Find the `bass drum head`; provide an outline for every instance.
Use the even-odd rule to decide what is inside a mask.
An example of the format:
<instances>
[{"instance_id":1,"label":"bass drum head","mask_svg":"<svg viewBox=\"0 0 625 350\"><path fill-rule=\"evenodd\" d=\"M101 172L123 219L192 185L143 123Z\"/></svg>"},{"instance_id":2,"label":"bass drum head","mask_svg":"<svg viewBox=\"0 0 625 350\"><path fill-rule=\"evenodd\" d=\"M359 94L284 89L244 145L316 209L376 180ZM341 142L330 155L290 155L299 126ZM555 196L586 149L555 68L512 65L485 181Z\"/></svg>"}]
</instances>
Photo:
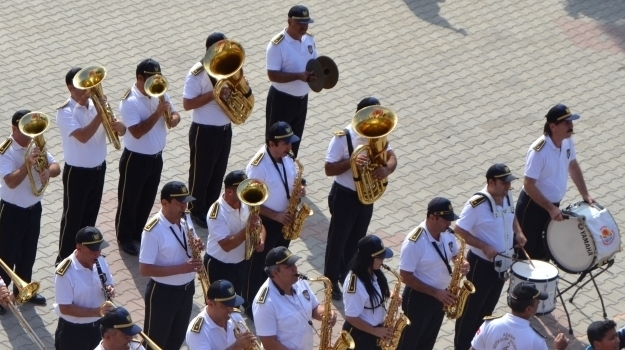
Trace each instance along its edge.
<instances>
[{"instance_id":1,"label":"bass drum head","mask_svg":"<svg viewBox=\"0 0 625 350\"><path fill-rule=\"evenodd\" d=\"M579 221L577 217L571 216L570 218L559 222L552 219L548 224L545 230L545 244L550 256L557 266L563 270L570 273L576 273L583 272L592 267L595 260L595 254L596 250L594 240L583 221Z\"/></svg>"}]
</instances>

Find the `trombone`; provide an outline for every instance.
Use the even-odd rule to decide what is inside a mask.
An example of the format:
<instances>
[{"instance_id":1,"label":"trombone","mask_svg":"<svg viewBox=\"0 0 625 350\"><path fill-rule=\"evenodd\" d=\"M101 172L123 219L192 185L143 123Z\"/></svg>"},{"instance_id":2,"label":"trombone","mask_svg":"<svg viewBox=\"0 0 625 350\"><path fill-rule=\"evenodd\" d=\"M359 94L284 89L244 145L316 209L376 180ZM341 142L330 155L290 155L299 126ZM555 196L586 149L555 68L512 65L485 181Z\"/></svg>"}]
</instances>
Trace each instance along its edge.
<instances>
[{"instance_id":1,"label":"trombone","mask_svg":"<svg viewBox=\"0 0 625 350\"><path fill-rule=\"evenodd\" d=\"M8 307L18 320L23 329L30 335L34 342L40 349L45 350L47 349L42 340L38 337L33 329L32 329L15 304L16 303L19 305L27 301L36 295L40 287L39 282L34 282L27 283L23 280L11 269L6 265L4 261L0 259L0 265L4 271L8 274L18 290L18 294L15 298L15 303L9 299L7 303Z\"/></svg>"},{"instance_id":2,"label":"trombone","mask_svg":"<svg viewBox=\"0 0 625 350\"><path fill-rule=\"evenodd\" d=\"M145 81L144 85L144 89L147 95L151 97L158 97L160 102L164 102L165 98L164 96L167 90L169 85L167 79L163 76L159 74L156 74L151 76ZM168 129L172 128L171 127L171 111L168 107L164 114L164 118Z\"/></svg>"},{"instance_id":3,"label":"trombone","mask_svg":"<svg viewBox=\"0 0 625 350\"><path fill-rule=\"evenodd\" d=\"M34 167L36 171L40 173L47 169L49 165L47 157L47 152L45 147L46 143L43 134L48 128L50 124L50 118L45 114L41 112L32 112L25 115L19 120L18 127L21 133L31 138L32 140L27 147L24 158L24 162L27 163L27 159L31 154L34 147L38 147L40 152L35 162ZM41 182L41 187L37 188L35 181L34 175L31 168L27 166L27 171L30 182L32 193L36 196L42 195L45 191L49 182L49 179L44 182Z\"/></svg>"}]
</instances>

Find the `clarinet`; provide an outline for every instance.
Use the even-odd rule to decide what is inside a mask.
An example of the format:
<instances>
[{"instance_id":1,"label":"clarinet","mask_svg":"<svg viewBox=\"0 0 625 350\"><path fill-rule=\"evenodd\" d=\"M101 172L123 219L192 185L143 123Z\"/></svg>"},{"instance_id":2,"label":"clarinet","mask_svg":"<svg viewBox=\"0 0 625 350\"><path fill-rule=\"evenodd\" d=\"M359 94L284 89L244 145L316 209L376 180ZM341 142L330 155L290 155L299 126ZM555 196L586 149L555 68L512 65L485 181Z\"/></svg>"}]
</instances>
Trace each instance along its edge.
<instances>
[{"instance_id":1,"label":"clarinet","mask_svg":"<svg viewBox=\"0 0 625 350\"><path fill-rule=\"evenodd\" d=\"M103 318L104 314L103 310L105 306L109 305L113 307L113 308L117 308L116 307L111 301L111 296L108 290L106 285L107 279L106 275L102 272L101 266L98 259L95 259L95 265L102 285L102 289L104 293L105 299L106 300L100 307L100 314Z\"/></svg>"}]
</instances>

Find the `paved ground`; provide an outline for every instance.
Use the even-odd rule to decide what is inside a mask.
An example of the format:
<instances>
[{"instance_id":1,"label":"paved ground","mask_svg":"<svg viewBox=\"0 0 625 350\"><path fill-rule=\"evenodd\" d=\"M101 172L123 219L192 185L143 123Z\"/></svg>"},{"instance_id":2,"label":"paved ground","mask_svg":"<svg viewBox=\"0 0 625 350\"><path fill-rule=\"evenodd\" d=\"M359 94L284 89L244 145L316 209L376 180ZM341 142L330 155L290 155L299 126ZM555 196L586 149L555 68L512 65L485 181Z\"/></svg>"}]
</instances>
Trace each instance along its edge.
<instances>
[{"instance_id":1,"label":"paved ground","mask_svg":"<svg viewBox=\"0 0 625 350\"><path fill-rule=\"evenodd\" d=\"M308 220L302 239L291 245L304 258L299 269L313 277L321 273L329 217L326 198L331 181L322 171L324 155L332 130L343 128L351 118L358 100L372 93L399 113L399 126L390 137L401 164L391 179L387 194L378 203L369 229L383 238L398 253L402 237L423 218L427 201L438 194L450 198L457 208L483 184L483 173L493 162L505 162L518 174L522 173L526 148L541 132L544 113L555 103L564 102L583 117L576 124L576 147L591 193L608 207L621 225L625 220L621 183L625 167L622 111L625 104L625 3L621 0L480 0L388 0L327 2L310 0L307 4L316 22L309 30L314 33L319 53L334 57L342 75L335 89L311 95L308 125L300 154L309 184L308 195L316 214ZM247 52L245 71L256 96L256 107L249 123L236 127L229 169L242 169L263 141L264 107L268 83L264 68L264 52L269 39L285 25L289 2L275 0L255 1L117 1L96 2L82 0L28 1L5 0L0 17L0 86L2 126L8 136L11 116L16 109L27 108L55 115L55 110L67 97L62 77L73 65L103 64L109 72L103 88L109 97L119 97L133 83L134 69L141 58L157 58L171 84L170 92L176 107L181 108L182 86L186 72L203 54L205 37L218 29L241 41ZM117 304L126 306L140 325L144 316L142 295L147 280L138 274L137 259L118 252L113 230L120 151L110 150L104 197L98 224L112 244L106 253L117 283ZM46 193L35 279L41 281L44 296L50 300L47 307L24 306L21 311L44 342L52 348L56 317L52 311L54 258L57 247L62 194L61 179L53 179ZM187 135L191 113L182 112L183 122L168 134L162 183L175 179L186 181L188 166ZM597 297L587 286L569 307L574 330L569 349L583 349L586 342L584 332L589 323L602 317ZM619 305L625 296L621 275L625 266L619 253L616 264L599 281L609 317L623 325L624 310ZM0 317L0 348L36 349L10 314ZM567 328L561 304L555 312L532 322L552 340L552 335ZM59 161L63 159L58 130L54 122L46 136L49 148ZM444 322L436 349L452 349L453 322ZM575 190L570 190L564 203L579 200ZM201 297L197 292L194 313L202 306ZM507 311L501 302L498 312ZM396 257L389 264L397 267Z\"/></svg>"}]
</instances>

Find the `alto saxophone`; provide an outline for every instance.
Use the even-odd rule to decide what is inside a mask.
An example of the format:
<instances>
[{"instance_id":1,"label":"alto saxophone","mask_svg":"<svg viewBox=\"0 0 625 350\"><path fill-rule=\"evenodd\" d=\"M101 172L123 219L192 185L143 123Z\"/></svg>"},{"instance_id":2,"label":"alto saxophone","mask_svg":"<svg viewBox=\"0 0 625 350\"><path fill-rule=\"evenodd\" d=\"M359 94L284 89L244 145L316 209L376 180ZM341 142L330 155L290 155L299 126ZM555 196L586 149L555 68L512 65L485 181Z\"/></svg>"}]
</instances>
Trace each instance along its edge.
<instances>
[{"instance_id":1,"label":"alto saxophone","mask_svg":"<svg viewBox=\"0 0 625 350\"><path fill-rule=\"evenodd\" d=\"M394 287L393 293L388 306L387 314L382 325L383 327L392 329L392 337L386 340L378 339L377 344L383 350L395 350L398 346L401 335L405 327L411 324L410 321L404 313L399 314L398 312L401 305L400 295L402 280L400 275L385 264L382 264L382 267L392 273L396 277L397 281Z\"/></svg>"},{"instance_id":2,"label":"alto saxophone","mask_svg":"<svg viewBox=\"0 0 625 350\"><path fill-rule=\"evenodd\" d=\"M307 204L303 203L299 209L298 206L301 201L300 192L302 185L303 166L299 160L294 160L298 167L298 171L293 185L293 189L291 193L289 203L286 212L292 219L291 225L284 225L282 231L284 239L291 240L299 238L305 221L308 217L313 215L313 211Z\"/></svg>"},{"instance_id":3,"label":"alto saxophone","mask_svg":"<svg viewBox=\"0 0 625 350\"><path fill-rule=\"evenodd\" d=\"M193 259L202 259L201 250L196 247L193 243L195 239L194 230L191 219L190 212L187 208L185 211L185 222L187 230L188 242L191 246L192 256ZM209 277L208 273L203 263L200 268L197 272L198 278L204 294L204 300L207 300L209 285L210 287Z\"/></svg>"},{"instance_id":4,"label":"alto saxophone","mask_svg":"<svg viewBox=\"0 0 625 350\"><path fill-rule=\"evenodd\" d=\"M453 230L449 229L450 232L454 234L460 243L459 251L454 262L454 267L449 287L447 288L448 292L456 296L457 299L455 303L448 306L444 305L444 311L448 319L457 319L462 316L466 305L466 302L470 294L475 293L476 289L472 282L463 279L460 269L464 259L466 244L463 238L456 234Z\"/></svg>"},{"instance_id":5,"label":"alto saxophone","mask_svg":"<svg viewBox=\"0 0 625 350\"><path fill-rule=\"evenodd\" d=\"M322 321L319 346L318 350L341 350L354 349L355 343L350 334L343 330L340 333L336 342L333 347L331 343L332 331L331 319L332 301L331 297L332 291L332 282L327 277L323 276L317 278L311 279L302 274L298 274L298 277L309 282L322 282L324 285L324 299L323 303L324 307L324 313L322 316Z\"/></svg>"}]
</instances>

